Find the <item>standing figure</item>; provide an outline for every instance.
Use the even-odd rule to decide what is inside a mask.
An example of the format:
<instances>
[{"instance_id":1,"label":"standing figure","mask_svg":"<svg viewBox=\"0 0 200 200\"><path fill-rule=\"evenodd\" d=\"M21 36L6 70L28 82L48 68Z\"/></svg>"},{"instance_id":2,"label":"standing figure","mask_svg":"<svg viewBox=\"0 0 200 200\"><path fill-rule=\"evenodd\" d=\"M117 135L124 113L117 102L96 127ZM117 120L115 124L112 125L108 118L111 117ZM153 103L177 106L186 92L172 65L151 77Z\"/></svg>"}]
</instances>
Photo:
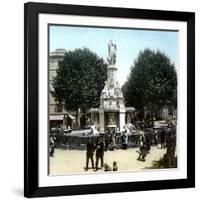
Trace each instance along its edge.
<instances>
[{"instance_id":1,"label":"standing figure","mask_svg":"<svg viewBox=\"0 0 200 200\"><path fill-rule=\"evenodd\" d=\"M144 120L142 121L140 121L140 128L142 131L145 127L145 125Z\"/></svg>"},{"instance_id":2,"label":"standing figure","mask_svg":"<svg viewBox=\"0 0 200 200\"><path fill-rule=\"evenodd\" d=\"M92 169L94 169L94 161L93 157L95 148L93 142L92 143L91 139L89 139L87 144L86 159L86 165L85 169L87 172L88 168L89 160L90 158L92 165Z\"/></svg>"},{"instance_id":3,"label":"standing figure","mask_svg":"<svg viewBox=\"0 0 200 200\"><path fill-rule=\"evenodd\" d=\"M116 132L112 131L111 136L110 149L112 151L116 150L115 149L116 142L115 133Z\"/></svg>"},{"instance_id":4,"label":"standing figure","mask_svg":"<svg viewBox=\"0 0 200 200\"><path fill-rule=\"evenodd\" d=\"M161 148L165 148L165 141L166 137L165 139L166 134L164 128L162 128L162 130L160 134L160 136Z\"/></svg>"},{"instance_id":5,"label":"standing figure","mask_svg":"<svg viewBox=\"0 0 200 200\"><path fill-rule=\"evenodd\" d=\"M140 131L139 134L139 142L138 140L139 144L140 145L142 144L140 143L145 141L145 138L144 131Z\"/></svg>"},{"instance_id":6,"label":"standing figure","mask_svg":"<svg viewBox=\"0 0 200 200\"><path fill-rule=\"evenodd\" d=\"M127 131L126 129L125 132L124 131L121 137L122 145L122 149L126 150L127 148L128 141L128 137L126 133Z\"/></svg>"},{"instance_id":7,"label":"standing figure","mask_svg":"<svg viewBox=\"0 0 200 200\"><path fill-rule=\"evenodd\" d=\"M166 149L167 147L166 153L168 160L168 166L173 166L175 164L174 161L175 156L176 144L176 129L173 130L173 128L169 128L167 131L166 140Z\"/></svg>"},{"instance_id":8,"label":"standing figure","mask_svg":"<svg viewBox=\"0 0 200 200\"><path fill-rule=\"evenodd\" d=\"M105 151L107 151L109 147L110 143L110 136L108 131L106 131L105 138Z\"/></svg>"},{"instance_id":9,"label":"standing figure","mask_svg":"<svg viewBox=\"0 0 200 200\"><path fill-rule=\"evenodd\" d=\"M116 43L115 45L111 39L108 45L108 60L107 58L109 65L115 65L116 61L116 49L117 51Z\"/></svg>"},{"instance_id":10,"label":"standing figure","mask_svg":"<svg viewBox=\"0 0 200 200\"><path fill-rule=\"evenodd\" d=\"M104 159L104 145L102 137L100 140L99 138L96 146L96 165L95 166L97 171L98 169L98 163L100 158L101 162L101 169L103 167Z\"/></svg>"},{"instance_id":11,"label":"standing figure","mask_svg":"<svg viewBox=\"0 0 200 200\"><path fill-rule=\"evenodd\" d=\"M54 150L55 146L54 148L55 142L54 140L57 139L51 135L50 138L50 156L52 156L53 158L54 154Z\"/></svg>"},{"instance_id":12,"label":"standing figure","mask_svg":"<svg viewBox=\"0 0 200 200\"><path fill-rule=\"evenodd\" d=\"M151 139L149 135L148 136L147 134L146 139L147 150L150 151L151 147Z\"/></svg>"},{"instance_id":13,"label":"standing figure","mask_svg":"<svg viewBox=\"0 0 200 200\"><path fill-rule=\"evenodd\" d=\"M156 145L157 147L158 141L158 134L156 129L153 133L154 139L154 145Z\"/></svg>"}]
</instances>

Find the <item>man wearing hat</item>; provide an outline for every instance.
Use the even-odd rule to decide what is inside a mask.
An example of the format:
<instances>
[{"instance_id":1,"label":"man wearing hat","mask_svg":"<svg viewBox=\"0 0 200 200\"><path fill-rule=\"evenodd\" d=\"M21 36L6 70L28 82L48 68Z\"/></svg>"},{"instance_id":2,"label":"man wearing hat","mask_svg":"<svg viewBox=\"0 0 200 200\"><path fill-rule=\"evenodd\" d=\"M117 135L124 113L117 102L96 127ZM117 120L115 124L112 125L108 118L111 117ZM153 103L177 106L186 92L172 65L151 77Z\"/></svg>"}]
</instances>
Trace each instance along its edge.
<instances>
[{"instance_id":1,"label":"man wearing hat","mask_svg":"<svg viewBox=\"0 0 200 200\"><path fill-rule=\"evenodd\" d=\"M94 161L93 157L95 148L93 143L90 137L88 140L87 146L86 157L86 165L85 170L87 171L88 170L89 158L91 161L92 165L92 169L94 169Z\"/></svg>"},{"instance_id":2,"label":"man wearing hat","mask_svg":"<svg viewBox=\"0 0 200 200\"><path fill-rule=\"evenodd\" d=\"M96 147L96 167L95 165L97 171L98 169L98 164L100 158L101 164L101 169L103 167L104 159L104 145L103 138L98 138L98 141Z\"/></svg>"}]
</instances>

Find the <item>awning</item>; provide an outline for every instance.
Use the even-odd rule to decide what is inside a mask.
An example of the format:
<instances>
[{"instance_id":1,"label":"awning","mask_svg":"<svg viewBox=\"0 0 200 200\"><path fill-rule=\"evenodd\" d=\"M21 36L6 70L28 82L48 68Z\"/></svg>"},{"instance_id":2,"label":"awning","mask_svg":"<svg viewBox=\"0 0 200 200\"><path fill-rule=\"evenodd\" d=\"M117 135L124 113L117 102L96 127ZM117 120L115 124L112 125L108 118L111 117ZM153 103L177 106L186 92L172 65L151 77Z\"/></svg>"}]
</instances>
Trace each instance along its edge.
<instances>
[{"instance_id":1,"label":"awning","mask_svg":"<svg viewBox=\"0 0 200 200\"><path fill-rule=\"evenodd\" d=\"M127 112L134 112L135 110L135 108L133 107L127 107L125 108Z\"/></svg>"},{"instance_id":2,"label":"awning","mask_svg":"<svg viewBox=\"0 0 200 200\"><path fill-rule=\"evenodd\" d=\"M72 115L68 114L68 117L73 120L75 120L75 117Z\"/></svg>"},{"instance_id":3,"label":"awning","mask_svg":"<svg viewBox=\"0 0 200 200\"><path fill-rule=\"evenodd\" d=\"M64 115L50 115L50 118L48 118L52 121L57 121L55 120L59 121L64 119Z\"/></svg>"},{"instance_id":4,"label":"awning","mask_svg":"<svg viewBox=\"0 0 200 200\"><path fill-rule=\"evenodd\" d=\"M107 128L116 128L118 126L116 125L107 125Z\"/></svg>"}]
</instances>

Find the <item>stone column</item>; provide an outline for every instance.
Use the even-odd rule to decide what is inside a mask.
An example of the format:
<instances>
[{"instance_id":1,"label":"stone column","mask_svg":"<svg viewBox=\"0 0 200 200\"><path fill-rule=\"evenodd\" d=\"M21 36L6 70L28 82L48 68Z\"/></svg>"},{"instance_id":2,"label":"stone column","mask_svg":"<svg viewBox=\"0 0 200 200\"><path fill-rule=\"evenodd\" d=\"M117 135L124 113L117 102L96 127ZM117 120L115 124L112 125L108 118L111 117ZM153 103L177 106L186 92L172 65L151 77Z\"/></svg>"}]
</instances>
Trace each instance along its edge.
<instances>
[{"instance_id":1,"label":"stone column","mask_svg":"<svg viewBox=\"0 0 200 200\"><path fill-rule=\"evenodd\" d=\"M99 123L100 131L104 131L105 124L104 115L104 110L100 109L99 110Z\"/></svg>"},{"instance_id":2,"label":"stone column","mask_svg":"<svg viewBox=\"0 0 200 200\"><path fill-rule=\"evenodd\" d=\"M127 123L131 123L131 112L128 112L127 115Z\"/></svg>"},{"instance_id":3,"label":"stone column","mask_svg":"<svg viewBox=\"0 0 200 200\"><path fill-rule=\"evenodd\" d=\"M120 109L119 112L119 125L120 131L122 131L125 124L125 111L126 113L125 109Z\"/></svg>"}]
</instances>

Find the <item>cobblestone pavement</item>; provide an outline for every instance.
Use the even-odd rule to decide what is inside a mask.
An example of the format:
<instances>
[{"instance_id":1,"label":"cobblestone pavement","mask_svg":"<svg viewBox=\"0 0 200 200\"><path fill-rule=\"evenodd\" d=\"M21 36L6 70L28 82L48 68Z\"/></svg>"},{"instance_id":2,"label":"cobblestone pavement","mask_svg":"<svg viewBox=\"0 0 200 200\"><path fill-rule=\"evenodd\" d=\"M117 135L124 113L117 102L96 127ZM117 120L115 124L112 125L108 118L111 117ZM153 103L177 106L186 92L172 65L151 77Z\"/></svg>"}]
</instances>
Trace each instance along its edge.
<instances>
[{"instance_id":1,"label":"cobblestone pavement","mask_svg":"<svg viewBox=\"0 0 200 200\"><path fill-rule=\"evenodd\" d=\"M166 150L167 149L161 149L158 147L151 147L150 153L148 154L147 155L146 160L145 162L139 161L138 160L137 161L139 148L132 148L125 150L106 151L104 154L104 163L106 163L110 166L112 167L113 160L114 161L116 161L118 165L118 170L121 171L133 171L144 170L144 169L152 166L153 162L154 161L158 161L165 154ZM93 171L93 169L90 169L86 172L85 171L84 169L86 161L86 151L72 150L67 150L55 149L55 152L54 157L50 157L50 175L59 175L68 173L89 173L93 172L96 173L104 171L101 169L96 172ZM91 166L91 162L89 160L89 166ZM94 163L95 161L95 155L94 157Z\"/></svg>"}]
</instances>

